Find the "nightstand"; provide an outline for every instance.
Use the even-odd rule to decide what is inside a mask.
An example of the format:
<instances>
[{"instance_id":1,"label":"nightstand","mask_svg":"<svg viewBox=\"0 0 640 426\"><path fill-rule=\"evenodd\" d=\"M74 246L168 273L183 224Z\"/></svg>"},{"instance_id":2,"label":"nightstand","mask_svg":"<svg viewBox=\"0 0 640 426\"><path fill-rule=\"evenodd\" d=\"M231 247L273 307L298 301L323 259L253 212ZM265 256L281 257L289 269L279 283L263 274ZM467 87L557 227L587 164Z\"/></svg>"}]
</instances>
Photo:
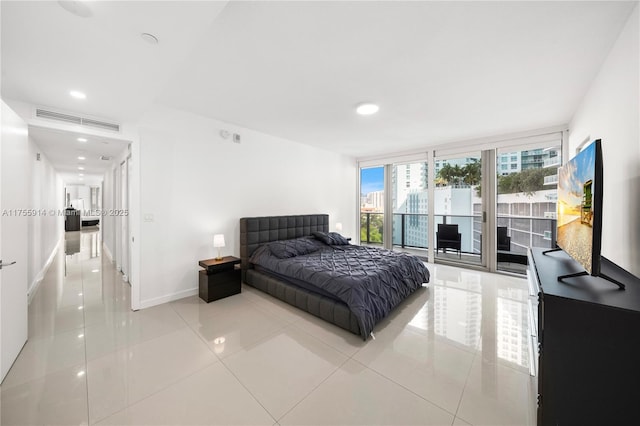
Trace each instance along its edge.
<instances>
[{"instance_id":1,"label":"nightstand","mask_svg":"<svg viewBox=\"0 0 640 426\"><path fill-rule=\"evenodd\" d=\"M241 280L240 259L232 256L225 256L221 260L209 259L199 261L199 266L205 269L199 271L199 297L207 303L242 292L241 291Z\"/></svg>"}]
</instances>

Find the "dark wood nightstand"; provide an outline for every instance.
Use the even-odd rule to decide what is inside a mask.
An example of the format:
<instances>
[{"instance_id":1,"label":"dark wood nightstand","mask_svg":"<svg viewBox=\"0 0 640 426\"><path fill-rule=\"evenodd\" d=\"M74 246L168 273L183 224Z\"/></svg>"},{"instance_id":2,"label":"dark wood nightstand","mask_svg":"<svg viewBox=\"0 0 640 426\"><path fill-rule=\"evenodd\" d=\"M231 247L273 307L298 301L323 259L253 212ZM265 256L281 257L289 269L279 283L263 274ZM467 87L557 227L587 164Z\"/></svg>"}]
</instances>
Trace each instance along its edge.
<instances>
[{"instance_id":1,"label":"dark wood nightstand","mask_svg":"<svg viewBox=\"0 0 640 426\"><path fill-rule=\"evenodd\" d=\"M221 260L209 259L199 261L199 265L205 269L199 271L199 297L207 303L242 292L241 291L241 280L240 259L232 256L225 256Z\"/></svg>"}]
</instances>

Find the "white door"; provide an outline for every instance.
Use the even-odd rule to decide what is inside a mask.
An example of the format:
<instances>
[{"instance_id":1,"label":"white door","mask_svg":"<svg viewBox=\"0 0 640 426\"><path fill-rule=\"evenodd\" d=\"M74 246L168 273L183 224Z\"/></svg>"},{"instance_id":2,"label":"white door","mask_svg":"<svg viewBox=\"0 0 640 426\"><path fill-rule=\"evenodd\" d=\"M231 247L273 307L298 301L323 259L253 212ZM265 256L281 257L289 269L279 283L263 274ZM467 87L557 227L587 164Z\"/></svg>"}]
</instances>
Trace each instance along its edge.
<instances>
[{"instance_id":1,"label":"white door","mask_svg":"<svg viewBox=\"0 0 640 426\"><path fill-rule=\"evenodd\" d=\"M121 226L120 230L121 234L120 240L121 246L121 255L123 279L128 282L129 271L128 240L128 217L121 214L121 213L128 209L128 160L125 160L121 165L121 205L119 214L121 218L120 222Z\"/></svg>"},{"instance_id":2,"label":"white door","mask_svg":"<svg viewBox=\"0 0 640 426\"><path fill-rule=\"evenodd\" d=\"M128 267L127 274L129 283L131 284L132 266L132 248L131 227L130 212L132 204L132 199L131 182L133 163L130 155L127 159L127 214L125 218L127 225L126 241L127 247L127 256L128 258L127 263Z\"/></svg>"},{"instance_id":3,"label":"white door","mask_svg":"<svg viewBox=\"0 0 640 426\"><path fill-rule=\"evenodd\" d=\"M2 133L0 140L0 258L3 263L0 273L0 382L3 380L26 342L28 332L27 265L28 217L22 212L28 208L29 180L28 130L26 124L2 101L2 117L1 121Z\"/></svg>"},{"instance_id":4,"label":"white door","mask_svg":"<svg viewBox=\"0 0 640 426\"><path fill-rule=\"evenodd\" d=\"M117 211L112 215L113 231L114 240L113 241L114 251L113 255L116 263L116 268L118 271L122 271L121 250L121 241L120 243L121 235L120 231L121 223L121 217L115 213L121 208L121 186L120 182L121 178L121 171L119 166L116 166L113 171L114 175L113 188L113 208Z\"/></svg>"}]
</instances>

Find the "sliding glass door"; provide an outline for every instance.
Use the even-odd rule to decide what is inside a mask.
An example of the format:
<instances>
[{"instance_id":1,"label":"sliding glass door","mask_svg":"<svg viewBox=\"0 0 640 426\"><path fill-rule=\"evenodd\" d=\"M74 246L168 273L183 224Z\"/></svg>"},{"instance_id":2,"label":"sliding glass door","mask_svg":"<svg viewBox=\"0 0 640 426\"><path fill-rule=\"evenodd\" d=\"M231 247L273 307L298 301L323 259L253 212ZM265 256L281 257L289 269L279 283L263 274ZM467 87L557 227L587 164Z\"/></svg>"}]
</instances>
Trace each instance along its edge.
<instances>
[{"instance_id":1,"label":"sliding glass door","mask_svg":"<svg viewBox=\"0 0 640 426\"><path fill-rule=\"evenodd\" d=\"M561 164L561 138L522 149L514 148L498 150L496 159L497 171L497 270L526 274L527 251L528 247L551 248L555 246L557 187L557 169Z\"/></svg>"},{"instance_id":2,"label":"sliding glass door","mask_svg":"<svg viewBox=\"0 0 640 426\"><path fill-rule=\"evenodd\" d=\"M427 175L428 163L423 161L404 164L393 165L391 181L393 217L393 248L399 250L408 251L426 257L429 239L428 226L428 180Z\"/></svg>"},{"instance_id":3,"label":"sliding glass door","mask_svg":"<svg viewBox=\"0 0 640 426\"><path fill-rule=\"evenodd\" d=\"M435 233L435 259L479 265L483 265L482 246L483 220L481 152L473 152L463 155L459 155L452 157L435 157L434 204L434 219L432 228Z\"/></svg>"},{"instance_id":4,"label":"sliding glass door","mask_svg":"<svg viewBox=\"0 0 640 426\"><path fill-rule=\"evenodd\" d=\"M496 138L496 142L483 140L468 148L446 145L421 153L405 154L383 159L362 160L360 164L360 243L413 253L432 262L443 262L514 273L525 273L528 247L555 247L557 167L562 163L562 142L565 137L564 130L551 131L508 138Z\"/></svg>"},{"instance_id":5,"label":"sliding glass door","mask_svg":"<svg viewBox=\"0 0 640 426\"><path fill-rule=\"evenodd\" d=\"M385 198L384 183L385 179L384 166L376 166L378 167L360 168L360 243L363 245L371 245L382 246L384 241L384 214Z\"/></svg>"}]
</instances>

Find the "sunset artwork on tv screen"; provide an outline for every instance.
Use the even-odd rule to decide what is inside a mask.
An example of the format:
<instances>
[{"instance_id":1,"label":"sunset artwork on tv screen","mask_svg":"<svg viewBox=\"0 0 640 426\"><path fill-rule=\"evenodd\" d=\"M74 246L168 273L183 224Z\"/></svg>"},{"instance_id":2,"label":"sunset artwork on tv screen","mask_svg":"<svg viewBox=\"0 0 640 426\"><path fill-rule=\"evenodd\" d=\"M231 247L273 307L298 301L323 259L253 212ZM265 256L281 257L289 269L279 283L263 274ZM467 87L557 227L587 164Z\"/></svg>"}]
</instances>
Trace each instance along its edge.
<instances>
[{"instance_id":1,"label":"sunset artwork on tv screen","mask_svg":"<svg viewBox=\"0 0 640 426\"><path fill-rule=\"evenodd\" d=\"M564 166L559 169L558 176L558 202L557 245L583 266L587 273L591 275L598 275L600 263L601 215L601 198L602 190L601 185L602 169L600 139L585 148Z\"/></svg>"}]
</instances>

